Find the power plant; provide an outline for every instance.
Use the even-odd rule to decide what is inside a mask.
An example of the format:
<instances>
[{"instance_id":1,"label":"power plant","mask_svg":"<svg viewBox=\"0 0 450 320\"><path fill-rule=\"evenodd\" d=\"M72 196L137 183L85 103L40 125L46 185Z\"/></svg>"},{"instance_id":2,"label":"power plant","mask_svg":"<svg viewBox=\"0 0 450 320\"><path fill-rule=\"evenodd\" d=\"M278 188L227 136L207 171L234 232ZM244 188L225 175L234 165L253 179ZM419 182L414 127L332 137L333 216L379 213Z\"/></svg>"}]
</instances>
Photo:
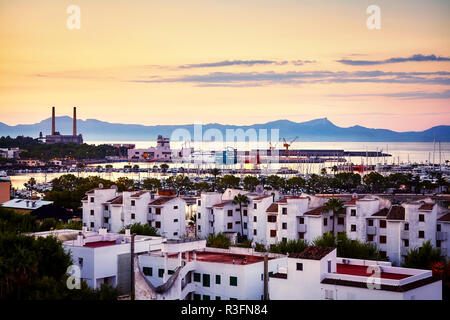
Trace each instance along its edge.
<instances>
[{"instance_id":1,"label":"power plant","mask_svg":"<svg viewBox=\"0 0 450 320\"><path fill-rule=\"evenodd\" d=\"M62 135L58 132L56 131L55 120L55 107L52 107L52 125L51 134L46 136L45 140L46 144L65 143L70 143L81 144L83 143L83 139L81 134L77 134L77 125L76 120L77 122L76 113L76 107L73 108L73 134L71 135Z\"/></svg>"}]
</instances>

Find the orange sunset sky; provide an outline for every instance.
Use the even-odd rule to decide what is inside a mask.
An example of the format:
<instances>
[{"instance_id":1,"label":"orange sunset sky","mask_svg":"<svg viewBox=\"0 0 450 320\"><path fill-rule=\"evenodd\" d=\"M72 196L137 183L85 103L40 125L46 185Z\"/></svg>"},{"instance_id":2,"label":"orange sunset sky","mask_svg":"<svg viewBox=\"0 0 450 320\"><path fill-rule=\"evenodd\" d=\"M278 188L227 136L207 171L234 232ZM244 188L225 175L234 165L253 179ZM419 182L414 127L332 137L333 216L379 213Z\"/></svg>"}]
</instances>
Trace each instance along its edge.
<instances>
[{"instance_id":1,"label":"orange sunset sky","mask_svg":"<svg viewBox=\"0 0 450 320\"><path fill-rule=\"evenodd\" d=\"M103 121L151 125L193 123L252 124L284 119L300 122L325 117L340 126L361 125L374 128L386 128L398 131L423 130L436 125L450 125L450 1L446 0L370 0L163 0L0 0L0 121L9 125L33 123L50 117L50 106L56 106L57 115L71 115L73 105L78 107L78 117L82 119L95 118ZM71 30L66 27L67 7L74 4L81 8L81 30ZM368 6L373 4L381 7L381 30L369 30L366 25Z\"/></svg>"}]
</instances>

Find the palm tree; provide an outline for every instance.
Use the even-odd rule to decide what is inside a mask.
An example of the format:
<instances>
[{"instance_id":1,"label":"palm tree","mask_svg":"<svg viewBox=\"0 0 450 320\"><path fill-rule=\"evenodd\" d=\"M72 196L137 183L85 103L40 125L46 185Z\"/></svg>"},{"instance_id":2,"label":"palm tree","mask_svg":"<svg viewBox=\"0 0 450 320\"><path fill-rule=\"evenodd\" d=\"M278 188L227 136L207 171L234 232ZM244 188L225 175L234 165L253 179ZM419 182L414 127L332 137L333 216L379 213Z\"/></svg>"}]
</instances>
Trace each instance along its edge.
<instances>
[{"instance_id":1,"label":"palm tree","mask_svg":"<svg viewBox=\"0 0 450 320\"><path fill-rule=\"evenodd\" d=\"M337 217L338 216L340 211L344 208L344 202L336 198L330 198L324 205L324 213L332 211L332 232L335 237L335 217Z\"/></svg>"},{"instance_id":2,"label":"palm tree","mask_svg":"<svg viewBox=\"0 0 450 320\"><path fill-rule=\"evenodd\" d=\"M211 173L214 177L214 192L216 188L216 184L217 176L221 174L221 171L217 168L213 168L211 171Z\"/></svg>"},{"instance_id":3,"label":"palm tree","mask_svg":"<svg viewBox=\"0 0 450 320\"><path fill-rule=\"evenodd\" d=\"M241 230L241 234L242 238L244 236L243 227L242 207L243 204L249 204L250 201L247 196L243 195L239 193L239 194L235 196L232 202L233 204L238 205L239 205L240 211L239 209L240 214Z\"/></svg>"}]
</instances>

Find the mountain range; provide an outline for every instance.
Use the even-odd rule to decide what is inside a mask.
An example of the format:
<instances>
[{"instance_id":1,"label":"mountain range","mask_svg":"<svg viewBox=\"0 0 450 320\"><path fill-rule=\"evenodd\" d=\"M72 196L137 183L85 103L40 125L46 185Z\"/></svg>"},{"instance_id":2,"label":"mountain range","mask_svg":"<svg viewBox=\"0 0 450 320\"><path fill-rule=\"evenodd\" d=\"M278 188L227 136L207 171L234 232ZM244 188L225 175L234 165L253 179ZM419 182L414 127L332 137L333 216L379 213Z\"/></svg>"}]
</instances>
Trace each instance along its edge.
<instances>
[{"instance_id":1,"label":"mountain range","mask_svg":"<svg viewBox=\"0 0 450 320\"><path fill-rule=\"evenodd\" d=\"M226 129L257 129L267 129L270 134L270 129L279 129L279 138L283 137L288 140L298 136L298 141L352 142L430 142L435 141L450 142L450 125L436 126L423 131L398 132L386 129L375 129L363 127L358 125L350 127L338 127L326 118L322 118L304 122L295 122L287 120L279 120L265 123L246 126L225 125L214 123L203 125L203 133L208 129L212 128L220 130L225 138ZM180 125L159 125L151 126L132 124L111 123L93 119L82 120L78 119L77 123L78 133L82 133L85 141L154 141L159 134L169 138L175 129L187 129L193 137L194 124ZM0 122L0 136L8 136L15 137L19 135L38 137L41 131L44 136L51 133L51 117L38 123L32 124L10 126ZM67 116L56 117L56 130L63 134L72 134L72 118Z\"/></svg>"}]
</instances>

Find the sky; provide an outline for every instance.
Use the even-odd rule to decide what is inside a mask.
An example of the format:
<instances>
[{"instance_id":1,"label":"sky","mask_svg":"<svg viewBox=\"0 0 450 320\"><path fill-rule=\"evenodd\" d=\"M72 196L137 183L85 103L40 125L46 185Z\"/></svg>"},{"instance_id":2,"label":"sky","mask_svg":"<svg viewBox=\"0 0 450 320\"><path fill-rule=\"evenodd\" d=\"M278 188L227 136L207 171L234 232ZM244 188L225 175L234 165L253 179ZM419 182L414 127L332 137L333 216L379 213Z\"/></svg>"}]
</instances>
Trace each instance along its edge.
<instances>
[{"instance_id":1,"label":"sky","mask_svg":"<svg viewBox=\"0 0 450 320\"><path fill-rule=\"evenodd\" d=\"M400 131L419 131L438 125L450 125L450 1L446 0L223 0L0 0L0 121L9 125L35 123L51 116L51 106L55 106L57 116L71 115L72 107L77 106L78 119L97 119L110 122L152 125L162 124L213 123L244 125L286 119L299 122L326 117L337 125L345 127L356 125ZM380 6L381 28L373 31L365 24L370 15L366 11L370 5ZM80 29L68 29L69 5L77 5L80 9Z\"/></svg>"}]
</instances>

